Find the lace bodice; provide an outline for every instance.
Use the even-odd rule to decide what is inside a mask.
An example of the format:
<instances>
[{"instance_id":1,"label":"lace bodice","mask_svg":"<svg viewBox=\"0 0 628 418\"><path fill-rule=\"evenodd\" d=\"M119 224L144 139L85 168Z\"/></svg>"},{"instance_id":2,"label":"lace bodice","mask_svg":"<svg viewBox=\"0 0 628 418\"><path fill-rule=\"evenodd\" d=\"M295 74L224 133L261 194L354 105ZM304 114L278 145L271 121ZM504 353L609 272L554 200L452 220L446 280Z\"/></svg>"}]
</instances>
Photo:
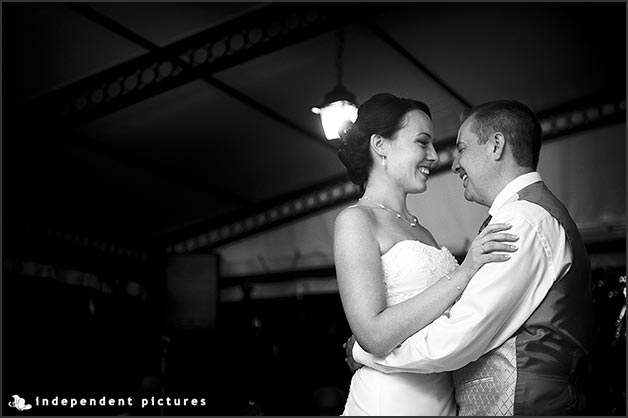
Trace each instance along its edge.
<instances>
[{"instance_id":1,"label":"lace bodice","mask_svg":"<svg viewBox=\"0 0 628 418\"><path fill-rule=\"evenodd\" d=\"M442 277L456 268L458 263L449 250L444 246L439 249L416 240L404 240L395 244L391 249L381 256L386 290L387 305L391 306L401 302L423 291Z\"/></svg>"}]
</instances>

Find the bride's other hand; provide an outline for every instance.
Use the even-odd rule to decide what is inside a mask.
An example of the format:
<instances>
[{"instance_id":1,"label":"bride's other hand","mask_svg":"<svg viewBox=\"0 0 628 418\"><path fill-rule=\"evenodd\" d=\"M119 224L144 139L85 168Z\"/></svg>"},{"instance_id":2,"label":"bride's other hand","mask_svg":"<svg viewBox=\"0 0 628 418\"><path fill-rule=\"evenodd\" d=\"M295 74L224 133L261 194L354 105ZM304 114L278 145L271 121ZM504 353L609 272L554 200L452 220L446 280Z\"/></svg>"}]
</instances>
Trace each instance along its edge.
<instances>
[{"instance_id":1,"label":"bride's other hand","mask_svg":"<svg viewBox=\"0 0 628 418\"><path fill-rule=\"evenodd\" d=\"M502 262L506 261L511 257L503 252L513 252L517 251L518 247L511 243L518 240L518 235L502 232L511 228L511 224L501 223L490 224L473 240L461 267L470 279L484 264L495 262Z\"/></svg>"},{"instance_id":2,"label":"bride's other hand","mask_svg":"<svg viewBox=\"0 0 628 418\"><path fill-rule=\"evenodd\" d=\"M346 341L348 342L343 343L343 347L345 350L345 361L349 368L352 375L354 374L356 370L363 366L362 364L355 362L352 353L353 347L355 343L355 338L352 334L351 337Z\"/></svg>"}]
</instances>

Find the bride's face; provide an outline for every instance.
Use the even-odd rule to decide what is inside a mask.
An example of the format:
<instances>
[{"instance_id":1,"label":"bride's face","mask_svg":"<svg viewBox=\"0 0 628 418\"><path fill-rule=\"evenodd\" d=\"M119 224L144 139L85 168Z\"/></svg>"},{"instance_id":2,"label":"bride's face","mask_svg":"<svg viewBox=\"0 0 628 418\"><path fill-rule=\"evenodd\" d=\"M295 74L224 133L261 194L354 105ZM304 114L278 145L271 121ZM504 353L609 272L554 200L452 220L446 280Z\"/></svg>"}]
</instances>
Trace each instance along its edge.
<instances>
[{"instance_id":1,"label":"bride's face","mask_svg":"<svg viewBox=\"0 0 628 418\"><path fill-rule=\"evenodd\" d=\"M390 143L390 150L385 161L388 166L387 172L401 187L406 193L421 193L427 189L427 183L431 170L435 168L438 162L438 155L433 145L434 137L432 120L422 111L414 110L406 114L404 126L398 131L395 137Z\"/></svg>"}]
</instances>

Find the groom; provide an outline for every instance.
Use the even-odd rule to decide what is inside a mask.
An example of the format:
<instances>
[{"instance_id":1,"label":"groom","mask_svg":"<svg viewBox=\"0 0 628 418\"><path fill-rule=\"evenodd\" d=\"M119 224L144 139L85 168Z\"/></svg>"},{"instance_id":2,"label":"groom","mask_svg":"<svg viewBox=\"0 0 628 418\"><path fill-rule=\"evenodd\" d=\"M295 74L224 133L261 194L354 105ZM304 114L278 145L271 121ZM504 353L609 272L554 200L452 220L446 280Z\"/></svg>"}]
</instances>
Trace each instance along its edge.
<instances>
[{"instance_id":1,"label":"groom","mask_svg":"<svg viewBox=\"0 0 628 418\"><path fill-rule=\"evenodd\" d=\"M478 272L451 310L408 339L385 357L375 357L367 353L351 338L347 345L348 363L352 354L357 362L388 373L403 372L426 373L452 371L460 415L578 415L584 412L584 401L579 382L593 343L593 307L588 256L577 228L565 207L547 188L536 171L542 139L541 125L529 107L515 101L501 100L480 105L465 112L457 140L458 152L451 169L462 179L465 199L489 207L489 216L483 227L490 222L511 223L511 232L519 236L519 249L508 262L486 264Z\"/></svg>"}]
</instances>

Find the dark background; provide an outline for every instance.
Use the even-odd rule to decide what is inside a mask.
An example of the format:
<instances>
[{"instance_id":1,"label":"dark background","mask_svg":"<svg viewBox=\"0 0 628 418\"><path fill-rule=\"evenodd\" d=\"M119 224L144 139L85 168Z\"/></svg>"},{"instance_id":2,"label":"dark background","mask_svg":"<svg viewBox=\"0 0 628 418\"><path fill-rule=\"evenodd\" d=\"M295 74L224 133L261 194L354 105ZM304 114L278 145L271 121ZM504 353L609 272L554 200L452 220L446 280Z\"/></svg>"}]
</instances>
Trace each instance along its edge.
<instances>
[{"instance_id":1,"label":"dark background","mask_svg":"<svg viewBox=\"0 0 628 418\"><path fill-rule=\"evenodd\" d=\"M301 14L315 3L2 3L3 104L2 137L2 240L3 414L72 415L339 415L342 411L350 380L341 345L350 334L337 293L259 298L245 296L255 284L335 277L332 265L232 278L219 270L208 272L216 292L204 300L215 307L214 327L178 327L169 306L168 261L173 254L218 255L221 246L355 200L356 189L313 204L245 227L247 219L348 182L336 155L337 144L323 140L318 120L308 111L337 83L337 29L344 28L343 83L362 101L381 90L426 101L433 110L437 150L446 157L456 138L459 111L470 105L505 97L523 101L551 125L547 140L625 123L625 3L349 3L327 4L324 17L296 34L290 14ZM602 259L610 254L624 259L593 271L599 336L589 386L591 415L625 415L625 320L615 324L625 300L625 231L601 226L594 240L587 241L589 252ZM265 33L275 33L276 23L285 30L266 44L219 56L219 50L194 49L206 41L229 40L257 25ZM36 398L132 397L136 407L44 408L33 405ZM150 83L154 62L176 64L175 56L197 66L183 83ZM137 408L141 397L206 398L206 406ZM97 94L143 80L148 86L129 99L102 106ZM592 107L599 115L582 123L558 123L559 116ZM245 298L232 302L220 301L220 291L241 286ZM21 412L7 406L16 393L35 409ZM191 41L191 56L176 48ZM604 186L615 179L588 179ZM217 59L199 65L204 53ZM81 272L75 283L66 271ZM182 286L189 296L199 289ZM610 114L600 111L610 103Z\"/></svg>"},{"instance_id":2,"label":"dark background","mask_svg":"<svg viewBox=\"0 0 628 418\"><path fill-rule=\"evenodd\" d=\"M163 335L149 330L151 320L147 313L148 307L136 298L115 294L108 296L91 295L97 312L91 316L88 308L90 293L81 287L57 284L49 279L38 279L5 273L3 277L4 288L3 313L5 339L3 358L4 397L9 399L14 391L33 405L34 397L97 397L132 398L136 406L142 398L159 397L162 389L170 397L206 399L206 407L139 408L115 407L89 408L89 414L115 415L125 413L136 415L255 415L261 412L267 415L336 415L341 414L350 379L341 345L350 333L337 295L316 295L220 304L217 329L204 331L172 331ZM593 359L589 389L590 415L625 415L625 321L619 326L620 336L616 337L616 321L623 302L621 296L608 296L623 289L617 281L619 270L607 269L593 272L598 320L598 347ZM37 407L32 412L42 415L84 415L85 408ZM5 415L19 413L5 407Z\"/></svg>"}]
</instances>

